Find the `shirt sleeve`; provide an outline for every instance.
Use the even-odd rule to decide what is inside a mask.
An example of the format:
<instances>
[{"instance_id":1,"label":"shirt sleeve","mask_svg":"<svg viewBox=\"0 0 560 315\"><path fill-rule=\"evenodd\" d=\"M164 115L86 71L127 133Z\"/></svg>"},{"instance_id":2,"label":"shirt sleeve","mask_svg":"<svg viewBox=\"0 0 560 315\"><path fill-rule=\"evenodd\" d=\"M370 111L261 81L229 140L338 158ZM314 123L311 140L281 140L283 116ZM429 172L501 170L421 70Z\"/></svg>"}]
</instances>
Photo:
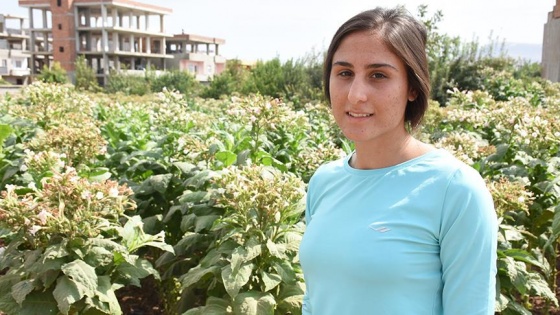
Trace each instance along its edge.
<instances>
[{"instance_id":1,"label":"shirt sleeve","mask_svg":"<svg viewBox=\"0 0 560 315\"><path fill-rule=\"evenodd\" d=\"M306 226L310 225L311 219L311 206L312 204L311 199L311 195L310 191L311 191L313 186L314 178L312 177L308 185L308 190L306 196L305 219ZM312 315L311 302L310 304L308 292L309 292L309 285L307 281L306 282L306 290L304 294L302 305L302 315Z\"/></svg>"},{"instance_id":2,"label":"shirt sleeve","mask_svg":"<svg viewBox=\"0 0 560 315\"><path fill-rule=\"evenodd\" d=\"M461 315L490 315L494 314L496 287L497 231L498 233L497 220L492 198L482 178L474 169L466 168L455 172L451 178L448 185L443 206L440 230L440 257L442 265L442 273L443 287L442 298L444 314Z\"/></svg>"}]
</instances>

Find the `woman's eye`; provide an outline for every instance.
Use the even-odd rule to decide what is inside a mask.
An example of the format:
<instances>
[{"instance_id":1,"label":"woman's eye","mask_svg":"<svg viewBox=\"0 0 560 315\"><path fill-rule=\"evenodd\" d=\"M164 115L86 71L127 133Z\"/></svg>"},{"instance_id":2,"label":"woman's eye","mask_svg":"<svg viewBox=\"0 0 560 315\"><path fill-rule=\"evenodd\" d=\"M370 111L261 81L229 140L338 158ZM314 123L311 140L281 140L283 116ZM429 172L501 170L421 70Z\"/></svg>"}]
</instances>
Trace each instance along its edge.
<instances>
[{"instance_id":1,"label":"woman's eye","mask_svg":"<svg viewBox=\"0 0 560 315\"><path fill-rule=\"evenodd\" d=\"M386 76L384 74L380 73L373 73L372 76L372 78L379 79L386 78Z\"/></svg>"},{"instance_id":2,"label":"woman's eye","mask_svg":"<svg viewBox=\"0 0 560 315\"><path fill-rule=\"evenodd\" d=\"M339 76L344 77L348 77L352 75L353 74L349 71L340 71L339 74Z\"/></svg>"}]
</instances>

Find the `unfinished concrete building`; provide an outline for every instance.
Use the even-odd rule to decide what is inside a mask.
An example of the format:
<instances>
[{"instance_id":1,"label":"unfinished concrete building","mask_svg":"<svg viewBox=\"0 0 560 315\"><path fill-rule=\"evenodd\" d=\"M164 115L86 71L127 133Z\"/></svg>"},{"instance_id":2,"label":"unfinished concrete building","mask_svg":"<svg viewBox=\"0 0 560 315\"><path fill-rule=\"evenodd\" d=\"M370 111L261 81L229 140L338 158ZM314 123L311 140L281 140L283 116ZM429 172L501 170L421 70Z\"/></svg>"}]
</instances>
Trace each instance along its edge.
<instances>
[{"instance_id":1,"label":"unfinished concrete building","mask_svg":"<svg viewBox=\"0 0 560 315\"><path fill-rule=\"evenodd\" d=\"M553 82L560 82L560 0L556 0L556 4L551 12L549 12L547 22L544 27L542 62L542 77Z\"/></svg>"},{"instance_id":2,"label":"unfinished concrete building","mask_svg":"<svg viewBox=\"0 0 560 315\"><path fill-rule=\"evenodd\" d=\"M59 62L72 79L75 69L75 62L79 54L83 55L89 65L94 69L101 84L105 84L111 70L135 72L148 68L156 70L164 70L166 66L165 60L174 57L165 53L166 39L172 36L165 33L164 22L165 16L171 13L172 9L126 0L19 0L19 5L29 9L29 30L31 73L38 74L43 64L49 65L50 59Z\"/></svg>"},{"instance_id":3,"label":"unfinished concrete building","mask_svg":"<svg viewBox=\"0 0 560 315\"><path fill-rule=\"evenodd\" d=\"M26 32L24 26L25 17L0 14L0 77L4 80L11 84L23 85L28 83L30 72L28 61L29 54L27 46L27 41L29 37Z\"/></svg>"},{"instance_id":4,"label":"unfinished concrete building","mask_svg":"<svg viewBox=\"0 0 560 315\"><path fill-rule=\"evenodd\" d=\"M223 56L219 55L219 46L225 44L225 40L223 39L183 33L184 34L177 34L167 40L166 49L166 53L170 54L175 58L166 60L168 69L178 69L181 71L187 71L194 75L198 81L205 82L209 81L212 76L219 74L225 69L226 60Z\"/></svg>"}]
</instances>

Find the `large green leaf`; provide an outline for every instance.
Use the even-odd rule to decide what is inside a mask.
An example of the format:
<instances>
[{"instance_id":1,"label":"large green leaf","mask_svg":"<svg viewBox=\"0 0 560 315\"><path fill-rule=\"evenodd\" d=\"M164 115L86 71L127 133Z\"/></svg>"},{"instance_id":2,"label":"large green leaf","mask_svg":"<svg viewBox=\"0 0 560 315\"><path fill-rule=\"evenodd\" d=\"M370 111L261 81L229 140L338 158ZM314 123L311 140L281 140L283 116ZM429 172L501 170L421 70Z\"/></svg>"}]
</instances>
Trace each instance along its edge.
<instances>
[{"instance_id":1,"label":"large green leaf","mask_svg":"<svg viewBox=\"0 0 560 315\"><path fill-rule=\"evenodd\" d=\"M205 307L199 307L191 309L190 309L183 313L181 314L184 315L204 315L204 313Z\"/></svg>"},{"instance_id":2,"label":"large green leaf","mask_svg":"<svg viewBox=\"0 0 560 315\"><path fill-rule=\"evenodd\" d=\"M245 263L245 264L241 266L237 272L233 272L231 264L226 266L222 269L222 278L224 286L226 290L230 297L235 298L239 292L242 287L250 280L254 265L249 263Z\"/></svg>"},{"instance_id":3,"label":"large green leaf","mask_svg":"<svg viewBox=\"0 0 560 315\"><path fill-rule=\"evenodd\" d=\"M150 194L155 191L164 194L168 187L170 182L173 175L171 174L162 174L160 175L155 175L151 176L143 182L138 192L140 194Z\"/></svg>"},{"instance_id":4,"label":"large green leaf","mask_svg":"<svg viewBox=\"0 0 560 315\"><path fill-rule=\"evenodd\" d=\"M36 280L41 282L43 286L43 287L47 288L51 286L59 277L61 273L60 267L62 266L63 262L57 263L58 266L60 266L56 269L48 269L37 274L36 279Z\"/></svg>"},{"instance_id":5,"label":"large green leaf","mask_svg":"<svg viewBox=\"0 0 560 315\"><path fill-rule=\"evenodd\" d=\"M97 293L97 295L100 301L108 305L109 313L110 314L118 315L123 314L118 300L116 296L114 287L111 283L111 278L108 276L99 276L99 283Z\"/></svg>"},{"instance_id":6,"label":"large green leaf","mask_svg":"<svg viewBox=\"0 0 560 315\"><path fill-rule=\"evenodd\" d=\"M189 178L183 183L185 187L191 187L197 190L199 189L207 183L209 179L213 177L217 173L207 170L198 173L193 176L193 177Z\"/></svg>"},{"instance_id":7,"label":"large green leaf","mask_svg":"<svg viewBox=\"0 0 560 315\"><path fill-rule=\"evenodd\" d=\"M244 248L240 246L240 247L234 249L231 256L231 267L232 273L237 273L242 264L245 262L245 257L247 256L247 252Z\"/></svg>"},{"instance_id":8,"label":"large green leaf","mask_svg":"<svg viewBox=\"0 0 560 315\"><path fill-rule=\"evenodd\" d=\"M36 291L29 294L26 298L21 308L18 312L13 314L22 315L59 315L59 310L57 304L53 296L52 291L38 292Z\"/></svg>"},{"instance_id":9,"label":"large green leaf","mask_svg":"<svg viewBox=\"0 0 560 315\"><path fill-rule=\"evenodd\" d=\"M244 261L247 262L251 261L262 254L262 245L259 241L258 239L253 237L248 240L245 245L246 253L244 257Z\"/></svg>"},{"instance_id":10,"label":"large green leaf","mask_svg":"<svg viewBox=\"0 0 560 315\"><path fill-rule=\"evenodd\" d=\"M226 167L230 166L234 163L235 163L237 159L237 155L234 153L230 151L220 151L215 154L216 159L223 163Z\"/></svg>"},{"instance_id":11,"label":"large green leaf","mask_svg":"<svg viewBox=\"0 0 560 315\"><path fill-rule=\"evenodd\" d=\"M145 259L135 256L133 263L128 262L124 262L117 267L117 270L120 276L126 279L128 283L132 284L136 286L140 287L141 285L139 280L144 278L152 274L157 280L159 278L159 274L153 267L150 262Z\"/></svg>"},{"instance_id":12,"label":"large green leaf","mask_svg":"<svg viewBox=\"0 0 560 315\"><path fill-rule=\"evenodd\" d=\"M113 253L105 248L97 246L94 246L88 250L84 260L87 264L96 268L100 266L106 266L113 262Z\"/></svg>"},{"instance_id":13,"label":"large green leaf","mask_svg":"<svg viewBox=\"0 0 560 315\"><path fill-rule=\"evenodd\" d=\"M282 309L282 313L290 314L294 315L301 314L302 307L303 303L303 295L294 295L278 301L278 309Z\"/></svg>"},{"instance_id":14,"label":"large green leaf","mask_svg":"<svg viewBox=\"0 0 560 315\"><path fill-rule=\"evenodd\" d=\"M277 262L273 263L274 268L281 277L283 282L287 284L295 284L296 280L296 274L293 268L289 262L285 261L280 261L282 262Z\"/></svg>"},{"instance_id":15,"label":"large green leaf","mask_svg":"<svg viewBox=\"0 0 560 315\"><path fill-rule=\"evenodd\" d=\"M187 274L183 276L181 280L183 289L187 288L195 284L202 279L205 275L209 274L213 274L218 272L220 268L216 266L203 267L199 265L195 267L190 269L187 273Z\"/></svg>"},{"instance_id":16,"label":"large green leaf","mask_svg":"<svg viewBox=\"0 0 560 315\"><path fill-rule=\"evenodd\" d=\"M102 247L113 253L118 252L125 252L126 248L124 246L109 239L93 238L94 239L89 239L88 243L94 246L97 246Z\"/></svg>"},{"instance_id":17,"label":"large green leaf","mask_svg":"<svg viewBox=\"0 0 560 315\"><path fill-rule=\"evenodd\" d=\"M282 282L282 278L277 274L268 273L263 271L261 274L261 279L265 286L264 288L264 292L268 292L276 287Z\"/></svg>"},{"instance_id":18,"label":"large green leaf","mask_svg":"<svg viewBox=\"0 0 560 315\"><path fill-rule=\"evenodd\" d=\"M251 291L238 294L235 298L233 304L233 309L235 314L252 315L273 315L276 302L273 296L269 293L257 292Z\"/></svg>"},{"instance_id":19,"label":"large green leaf","mask_svg":"<svg viewBox=\"0 0 560 315\"><path fill-rule=\"evenodd\" d=\"M200 261L200 265L204 267L208 267L210 266L217 265L222 258L222 254L217 250L213 249L208 252L208 254Z\"/></svg>"},{"instance_id":20,"label":"large green leaf","mask_svg":"<svg viewBox=\"0 0 560 315\"><path fill-rule=\"evenodd\" d=\"M63 277L58 278L56 287L53 292L53 295L57 302L58 307L63 314L68 314L69 311L72 305L78 301L83 298L86 293L83 287L77 285L76 283L66 276L61 276ZM92 296L95 291L94 291L89 295Z\"/></svg>"},{"instance_id":21,"label":"large green leaf","mask_svg":"<svg viewBox=\"0 0 560 315\"><path fill-rule=\"evenodd\" d=\"M0 124L0 154L2 151L4 140L8 138L13 131L13 129L8 125L4 124Z\"/></svg>"},{"instance_id":22,"label":"large green leaf","mask_svg":"<svg viewBox=\"0 0 560 315\"><path fill-rule=\"evenodd\" d=\"M495 305L495 312L501 312L506 309L509 303L509 299L503 294L498 293L498 294Z\"/></svg>"},{"instance_id":23,"label":"large green leaf","mask_svg":"<svg viewBox=\"0 0 560 315\"><path fill-rule=\"evenodd\" d=\"M209 192L205 191L194 191L192 192L185 192L179 199L180 204L193 204L200 203L206 201L208 201L211 195Z\"/></svg>"},{"instance_id":24,"label":"large green leaf","mask_svg":"<svg viewBox=\"0 0 560 315\"><path fill-rule=\"evenodd\" d=\"M17 303L21 305L24 300L25 300L26 296L34 290L34 281L32 280L24 280L15 284L12 288L11 292L12 296Z\"/></svg>"},{"instance_id":25,"label":"large green leaf","mask_svg":"<svg viewBox=\"0 0 560 315\"><path fill-rule=\"evenodd\" d=\"M286 284L282 285L280 292L278 296L280 299L284 299L293 296L301 296L304 294L305 290L305 284L302 282L296 282L295 284L290 285L286 285Z\"/></svg>"},{"instance_id":26,"label":"large green leaf","mask_svg":"<svg viewBox=\"0 0 560 315\"><path fill-rule=\"evenodd\" d=\"M19 275L9 274L0 276L0 312L4 312L8 314L16 314L19 309L19 306L12 296L11 293L12 287L16 284L21 280Z\"/></svg>"},{"instance_id":27,"label":"large green leaf","mask_svg":"<svg viewBox=\"0 0 560 315\"><path fill-rule=\"evenodd\" d=\"M164 238L164 233L163 231L155 235L146 234L143 230L143 224L142 220L140 216L132 216L127 222L123 228L121 234L124 243L128 250L128 251L133 252L142 247L147 246L155 247L161 249L165 251L173 252L173 247L170 245L165 243Z\"/></svg>"},{"instance_id":28,"label":"large green leaf","mask_svg":"<svg viewBox=\"0 0 560 315\"><path fill-rule=\"evenodd\" d=\"M220 216L218 215L208 215L204 216L200 216L196 217L195 222L195 232L199 232L204 230L208 230L212 227L214 223Z\"/></svg>"},{"instance_id":29,"label":"large green leaf","mask_svg":"<svg viewBox=\"0 0 560 315\"><path fill-rule=\"evenodd\" d=\"M266 245L267 248L270 254L274 257L281 259L288 259L288 258L285 253L286 251L286 245L284 244L277 244L272 241L268 238Z\"/></svg>"},{"instance_id":30,"label":"large green leaf","mask_svg":"<svg viewBox=\"0 0 560 315\"><path fill-rule=\"evenodd\" d=\"M233 314L227 309L230 307L230 303L228 300L214 297L209 297L207 301L205 306L187 311L182 315L198 315L196 314L205 315L228 315Z\"/></svg>"},{"instance_id":31,"label":"large green leaf","mask_svg":"<svg viewBox=\"0 0 560 315\"><path fill-rule=\"evenodd\" d=\"M511 257L515 259L516 260L525 262L539 267L544 270L544 267L533 255L526 251L522 249L517 249L513 248L515 249L509 249L501 251L504 254L509 257Z\"/></svg>"},{"instance_id":32,"label":"large green leaf","mask_svg":"<svg viewBox=\"0 0 560 315\"><path fill-rule=\"evenodd\" d=\"M96 273L94 268L81 260L75 260L69 263L62 266L62 270L65 275L74 283L81 296L86 295L91 296L95 295L95 292L97 288L98 280Z\"/></svg>"},{"instance_id":33,"label":"large green leaf","mask_svg":"<svg viewBox=\"0 0 560 315\"><path fill-rule=\"evenodd\" d=\"M533 272L528 275L527 280L527 287L531 288L532 293L545 298L551 301L558 307L558 301L555 295L548 285L548 284L540 275Z\"/></svg>"},{"instance_id":34,"label":"large green leaf","mask_svg":"<svg viewBox=\"0 0 560 315\"><path fill-rule=\"evenodd\" d=\"M186 174L188 174L197 168L196 165L190 163L184 162L175 162L171 164L176 167L183 173Z\"/></svg>"}]
</instances>

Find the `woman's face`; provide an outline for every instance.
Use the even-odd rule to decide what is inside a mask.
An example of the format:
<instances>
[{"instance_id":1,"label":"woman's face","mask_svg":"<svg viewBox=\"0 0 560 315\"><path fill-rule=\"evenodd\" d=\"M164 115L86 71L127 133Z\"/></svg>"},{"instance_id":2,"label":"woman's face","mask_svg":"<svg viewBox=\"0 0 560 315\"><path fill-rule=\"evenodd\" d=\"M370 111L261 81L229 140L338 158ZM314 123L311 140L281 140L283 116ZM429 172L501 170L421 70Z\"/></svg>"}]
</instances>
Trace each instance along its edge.
<instances>
[{"instance_id":1,"label":"woman's face","mask_svg":"<svg viewBox=\"0 0 560 315\"><path fill-rule=\"evenodd\" d=\"M332 67L330 75L330 91L332 110L335 120L346 137L357 144L364 143L378 144L384 141L394 141L407 135L404 118L406 105L408 100L414 100L415 94L408 85L406 66L401 59L392 53L376 33L368 32L359 32L351 34L344 38L333 56Z\"/></svg>"}]
</instances>

